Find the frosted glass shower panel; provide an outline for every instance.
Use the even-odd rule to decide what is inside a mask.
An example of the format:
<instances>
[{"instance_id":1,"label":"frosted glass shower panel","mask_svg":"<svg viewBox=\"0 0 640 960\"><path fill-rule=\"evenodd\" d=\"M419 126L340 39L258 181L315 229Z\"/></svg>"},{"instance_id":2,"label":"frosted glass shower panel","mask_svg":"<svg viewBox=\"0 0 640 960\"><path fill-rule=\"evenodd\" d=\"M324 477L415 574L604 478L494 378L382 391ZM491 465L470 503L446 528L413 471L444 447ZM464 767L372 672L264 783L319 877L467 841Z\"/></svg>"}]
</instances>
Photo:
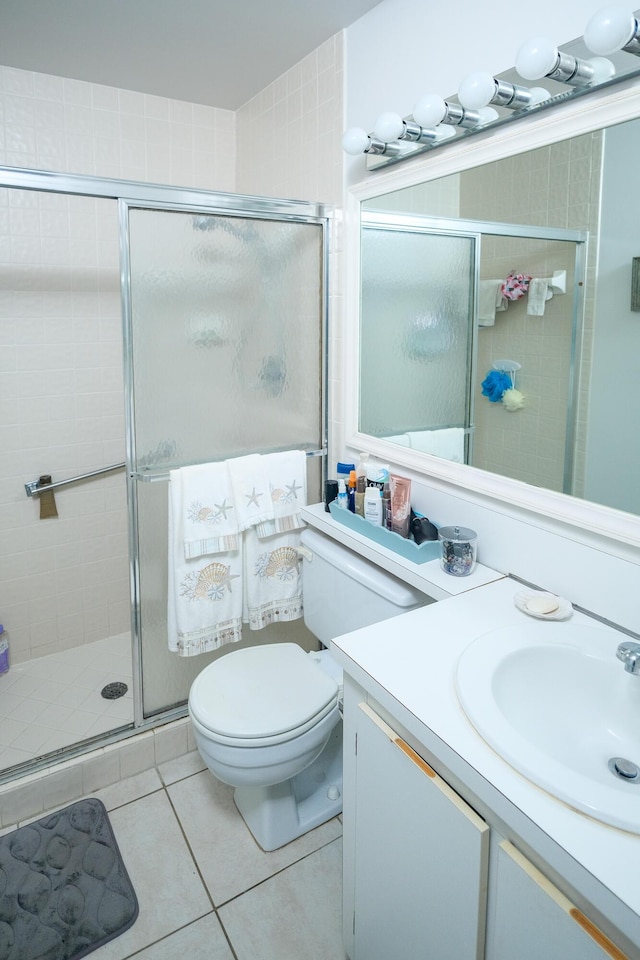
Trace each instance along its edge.
<instances>
[{"instance_id":1,"label":"frosted glass shower panel","mask_svg":"<svg viewBox=\"0 0 640 960\"><path fill-rule=\"evenodd\" d=\"M137 469L145 471L285 448L314 449L321 447L321 387L323 230L321 224L225 215L137 209L129 212L134 410Z\"/></svg>"},{"instance_id":2,"label":"frosted glass shower panel","mask_svg":"<svg viewBox=\"0 0 640 960\"><path fill-rule=\"evenodd\" d=\"M378 437L393 437L407 433L457 426L468 427L470 415L469 365L473 354L473 305L476 237L435 233L425 231L364 225L362 233L359 431Z\"/></svg>"}]
</instances>

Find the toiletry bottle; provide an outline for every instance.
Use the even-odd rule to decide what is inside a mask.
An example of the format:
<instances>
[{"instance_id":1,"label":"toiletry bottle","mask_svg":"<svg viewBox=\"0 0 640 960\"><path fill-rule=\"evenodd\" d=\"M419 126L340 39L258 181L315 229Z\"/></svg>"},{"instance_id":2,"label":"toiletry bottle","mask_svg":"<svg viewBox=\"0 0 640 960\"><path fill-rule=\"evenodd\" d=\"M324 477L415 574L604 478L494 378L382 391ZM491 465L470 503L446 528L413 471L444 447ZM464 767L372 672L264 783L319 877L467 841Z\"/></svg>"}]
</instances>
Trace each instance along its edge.
<instances>
[{"instance_id":1,"label":"toiletry bottle","mask_svg":"<svg viewBox=\"0 0 640 960\"><path fill-rule=\"evenodd\" d=\"M364 497L367 483L366 476L368 455L361 452L356 470L356 480L355 511L357 515L364 516Z\"/></svg>"},{"instance_id":2,"label":"toiletry bottle","mask_svg":"<svg viewBox=\"0 0 640 960\"><path fill-rule=\"evenodd\" d=\"M353 513L355 513L355 500L357 480L356 479L356 469L350 471L349 483L347 492L348 494L348 509Z\"/></svg>"},{"instance_id":3,"label":"toiletry bottle","mask_svg":"<svg viewBox=\"0 0 640 960\"><path fill-rule=\"evenodd\" d=\"M342 479L338 479L338 487L337 506L342 509L348 509L348 497L345 485L345 481Z\"/></svg>"},{"instance_id":4,"label":"toiletry bottle","mask_svg":"<svg viewBox=\"0 0 640 960\"><path fill-rule=\"evenodd\" d=\"M389 483L385 482L382 493L383 509L383 515L382 524L387 530L392 530L392 508L390 487Z\"/></svg>"},{"instance_id":5,"label":"toiletry bottle","mask_svg":"<svg viewBox=\"0 0 640 960\"><path fill-rule=\"evenodd\" d=\"M2 624L0 624L0 675L7 673L9 669L9 644L8 639Z\"/></svg>"},{"instance_id":6,"label":"toiletry bottle","mask_svg":"<svg viewBox=\"0 0 640 960\"><path fill-rule=\"evenodd\" d=\"M346 485L348 482L351 470L355 468L355 464L351 463L343 462L338 462L336 469L336 476L338 480L343 479Z\"/></svg>"},{"instance_id":7,"label":"toiletry bottle","mask_svg":"<svg viewBox=\"0 0 640 960\"><path fill-rule=\"evenodd\" d=\"M364 502L364 518L377 525L382 525L382 501L381 492L377 486L370 486L366 488Z\"/></svg>"}]
</instances>

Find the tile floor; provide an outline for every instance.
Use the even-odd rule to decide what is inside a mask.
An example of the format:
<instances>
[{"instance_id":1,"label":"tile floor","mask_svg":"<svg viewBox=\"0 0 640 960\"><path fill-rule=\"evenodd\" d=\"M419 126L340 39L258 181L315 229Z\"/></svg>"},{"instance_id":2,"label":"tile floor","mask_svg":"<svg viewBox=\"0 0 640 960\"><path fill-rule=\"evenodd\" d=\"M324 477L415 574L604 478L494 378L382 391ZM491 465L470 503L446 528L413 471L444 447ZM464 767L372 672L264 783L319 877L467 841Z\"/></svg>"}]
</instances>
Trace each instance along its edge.
<instances>
[{"instance_id":1,"label":"tile floor","mask_svg":"<svg viewBox=\"0 0 640 960\"><path fill-rule=\"evenodd\" d=\"M338 817L277 851L265 853L256 844L233 804L232 789L214 779L196 753L192 753L92 794L105 803L124 860L139 901L140 913L131 929L91 954L92 960L175 960L184 956L194 960L345 960L341 942L342 826Z\"/></svg>"},{"instance_id":2,"label":"tile floor","mask_svg":"<svg viewBox=\"0 0 640 960\"><path fill-rule=\"evenodd\" d=\"M7 674L0 676L0 770L121 726L133 720L131 645L130 634L123 634L62 652L11 666ZM122 681L129 687L125 696L116 700L106 700L99 692L111 681Z\"/></svg>"}]
</instances>

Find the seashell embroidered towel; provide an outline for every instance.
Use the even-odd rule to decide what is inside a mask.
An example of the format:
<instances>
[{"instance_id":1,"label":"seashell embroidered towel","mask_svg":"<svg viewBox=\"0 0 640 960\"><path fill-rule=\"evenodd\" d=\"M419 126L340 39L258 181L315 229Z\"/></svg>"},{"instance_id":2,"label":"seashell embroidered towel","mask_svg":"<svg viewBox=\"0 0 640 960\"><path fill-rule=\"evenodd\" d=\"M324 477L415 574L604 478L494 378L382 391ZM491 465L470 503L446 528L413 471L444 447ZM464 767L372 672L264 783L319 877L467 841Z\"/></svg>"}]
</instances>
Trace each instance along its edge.
<instances>
[{"instance_id":1,"label":"seashell embroidered towel","mask_svg":"<svg viewBox=\"0 0 640 960\"><path fill-rule=\"evenodd\" d=\"M300 541L300 531L293 531L261 539L256 528L251 528L244 533L244 587L243 620L253 630L259 630L271 623L298 619L303 615L302 594L301 559L298 549Z\"/></svg>"},{"instance_id":2,"label":"seashell embroidered towel","mask_svg":"<svg viewBox=\"0 0 640 960\"><path fill-rule=\"evenodd\" d=\"M226 461L191 466L171 471L169 493L173 506L173 515L175 522L182 525L182 533L175 531L183 539L185 560L238 549L239 537L237 512L234 503L230 476Z\"/></svg>"},{"instance_id":3,"label":"seashell embroidered towel","mask_svg":"<svg viewBox=\"0 0 640 960\"><path fill-rule=\"evenodd\" d=\"M261 524L258 534L261 538L275 534L299 529L305 526L300 509L307 503L306 486L307 459L304 451L294 450L285 452L262 455L262 459L269 488L274 514L274 519Z\"/></svg>"},{"instance_id":4,"label":"seashell embroidered towel","mask_svg":"<svg viewBox=\"0 0 640 960\"><path fill-rule=\"evenodd\" d=\"M240 641L242 634L242 543L238 543L238 549L207 556L186 558L184 552L184 527L181 514L176 512L182 505L181 500L176 504L170 491L169 502L169 523L167 613L168 648L182 656L190 656L216 649L225 643ZM173 480L169 484L171 491Z\"/></svg>"}]
</instances>

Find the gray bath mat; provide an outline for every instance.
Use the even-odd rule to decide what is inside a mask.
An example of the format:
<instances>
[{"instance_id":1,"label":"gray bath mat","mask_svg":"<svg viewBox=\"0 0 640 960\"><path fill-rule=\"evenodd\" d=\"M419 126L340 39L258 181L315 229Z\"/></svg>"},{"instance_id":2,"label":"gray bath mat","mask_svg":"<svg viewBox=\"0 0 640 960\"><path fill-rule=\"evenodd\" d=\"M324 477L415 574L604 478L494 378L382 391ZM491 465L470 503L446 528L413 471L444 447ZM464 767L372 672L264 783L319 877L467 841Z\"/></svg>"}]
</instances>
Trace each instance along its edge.
<instances>
[{"instance_id":1,"label":"gray bath mat","mask_svg":"<svg viewBox=\"0 0 640 960\"><path fill-rule=\"evenodd\" d=\"M0 960L77 960L122 933L133 924L138 914L137 898L120 855L106 810L99 799L89 798L78 802L64 809L0 837Z\"/></svg>"}]
</instances>

